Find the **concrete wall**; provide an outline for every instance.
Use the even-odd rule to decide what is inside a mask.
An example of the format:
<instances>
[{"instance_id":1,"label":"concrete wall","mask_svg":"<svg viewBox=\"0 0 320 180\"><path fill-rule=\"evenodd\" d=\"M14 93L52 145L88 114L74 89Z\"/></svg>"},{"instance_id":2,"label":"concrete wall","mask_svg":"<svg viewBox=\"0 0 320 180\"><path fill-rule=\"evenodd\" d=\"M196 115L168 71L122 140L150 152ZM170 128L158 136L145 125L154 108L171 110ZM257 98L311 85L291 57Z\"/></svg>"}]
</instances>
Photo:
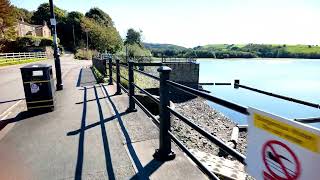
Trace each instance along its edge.
<instances>
[{"instance_id":1,"label":"concrete wall","mask_svg":"<svg viewBox=\"0 0 320 180\"><path fill-rule=\"evenodd\" d=\"M179 62L175 63L166 63L165 65L169 66L172 70L171 74L170 75L170 80L174 81L179 83L193 88L198 89L199 79L199 64L197 63L182 62Z\"/></svg>"},{"instance_id":2,"label":"concrete wall","mask_svg":"<svg viewBox=\"0 0 320 180\"><path fill-rule=\"evenodd\" d=\"M102 60L98 58L92 58L92 64L101 74L105 75L107 74L106 67L107 63L106 65L106 60Z\"/></svg>"}]
</instances>

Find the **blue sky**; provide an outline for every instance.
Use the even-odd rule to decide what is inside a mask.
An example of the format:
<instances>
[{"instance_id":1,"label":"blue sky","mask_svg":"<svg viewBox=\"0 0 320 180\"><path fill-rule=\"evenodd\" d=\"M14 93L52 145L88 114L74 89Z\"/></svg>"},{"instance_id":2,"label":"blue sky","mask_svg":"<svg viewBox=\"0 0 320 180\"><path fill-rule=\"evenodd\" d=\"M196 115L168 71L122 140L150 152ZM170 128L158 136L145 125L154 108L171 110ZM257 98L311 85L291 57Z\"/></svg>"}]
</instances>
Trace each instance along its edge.
<instances>
[{"instance_id":1,"label":"blue sky","mask_svg":"<svg viewBox=\"0 0 320 180\"><path fill-rule=\"evenodd\" d=\"M68 11L79 11L84 13L92 7L99 7L111 16L120 34L124 37L127 29L131 27L143 30L143 38L145 42L162 43L169 43L192 47L200 45L226 43L237 43L242 44L246 43L299 44L320 44L320 0L54 0L54 3L59 7ZM49 1L41 0L10 0L14 5L31 10L35 10L41 3Z\"/></svg>"}]
</instances>

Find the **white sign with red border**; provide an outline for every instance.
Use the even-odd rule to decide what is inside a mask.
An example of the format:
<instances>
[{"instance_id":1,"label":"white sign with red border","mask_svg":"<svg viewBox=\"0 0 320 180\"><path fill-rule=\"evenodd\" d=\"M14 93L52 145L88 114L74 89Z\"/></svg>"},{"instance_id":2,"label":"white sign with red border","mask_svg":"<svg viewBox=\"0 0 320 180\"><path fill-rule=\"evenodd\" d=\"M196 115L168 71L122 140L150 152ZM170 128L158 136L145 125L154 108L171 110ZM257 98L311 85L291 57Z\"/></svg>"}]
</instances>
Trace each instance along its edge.
<instances>
[{"instance_id":1,"label":"white sign with red border","mask_svg":"<svg viewBox=\"0 0 320 180\"><path fill-rule=\"evenodd\" d=\"M310 126L270 114L253 108L249 108L250 115L248 119L248 140L247 157L246 161L247 165L247 172L252 176L259 180L311 180L320 179L320 130Z\"/></svg>"}]
</instances>

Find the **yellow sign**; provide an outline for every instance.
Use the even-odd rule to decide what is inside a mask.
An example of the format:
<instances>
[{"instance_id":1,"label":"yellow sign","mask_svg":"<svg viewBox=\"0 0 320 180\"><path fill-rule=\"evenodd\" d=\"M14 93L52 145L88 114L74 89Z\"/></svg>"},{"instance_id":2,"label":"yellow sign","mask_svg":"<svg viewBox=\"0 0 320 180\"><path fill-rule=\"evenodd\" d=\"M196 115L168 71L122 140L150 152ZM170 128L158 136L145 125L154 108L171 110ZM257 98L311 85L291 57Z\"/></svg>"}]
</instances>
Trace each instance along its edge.
<instances>
[{"instance_id":1,"label":"yellow sign","mask_svg":"<svg viewBox=\"0 0 320 180\"><path fill-rule=\"evenodd\" d=\"M311 132L305 130L288 124L277 120L270 117L259 114L255 112L253 115L253 122L254 126L275 135L288 141L298 145L311 151L316 153L320 153L320 136Z\"/></svg>"}]
</instances>

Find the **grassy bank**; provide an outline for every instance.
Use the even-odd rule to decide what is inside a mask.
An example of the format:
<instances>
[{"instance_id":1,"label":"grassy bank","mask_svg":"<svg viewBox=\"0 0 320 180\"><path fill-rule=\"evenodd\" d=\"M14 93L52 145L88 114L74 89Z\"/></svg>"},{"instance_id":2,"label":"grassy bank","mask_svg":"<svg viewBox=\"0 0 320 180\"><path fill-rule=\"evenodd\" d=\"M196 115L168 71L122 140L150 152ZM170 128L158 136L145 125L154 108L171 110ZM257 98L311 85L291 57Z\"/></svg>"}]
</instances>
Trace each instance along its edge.
<instances>
[{"instance_id":1,"label":"grassy bank","mask_svg":"<svg viewBox=\"0 0 320 180\"><path fill-rule=\"evenodd\" d=\"M0 59L0 67L2 66L6 66L13 65L22 64L34 62L46 60L46 58L33 58L31 59L26 59L28 60L20 59L22 60L17 59L13 60L4 59Z\"/></svg>"},{"instance_id":2,"label":"grassy bank","mask_svg":"<svg viewBox=\"0 0 320 180\"><path fill-rule=\"evenodd\" d=\"M134 80L135 84L144 89L152 88L156 88L159 87L159 82L152 79L141 74L137 72L134 72ZM96 77L98 82L103 83L107 83L109 80L109 70L107 70L107 76L105 76L94 67L92 67L92 70ZM127 68L123 67L120 67L120 70L121 76L126 78L127 80L128 78L128 72ZM128 88L129 84L128 81L122 78L120 78L120 82L123 87ZM114 66L114 71L112 74L113 79L116 79L115 67ZM138 91L137 87L136 90L137 91Z\"/></svg>"},{"instance_id":3,"label":"grassy bank","mask_svg":"<svg viewBox=\"0 0 320 180\"><path fill-rule=\"evenodd\" d=\"M94 55L94 51L90 50L87 51L83 49L78 49L76 52L74 57L76 58L74 59L85 60L91 60L92 58L93 53Z\"/></svg>"}]
</instances>

